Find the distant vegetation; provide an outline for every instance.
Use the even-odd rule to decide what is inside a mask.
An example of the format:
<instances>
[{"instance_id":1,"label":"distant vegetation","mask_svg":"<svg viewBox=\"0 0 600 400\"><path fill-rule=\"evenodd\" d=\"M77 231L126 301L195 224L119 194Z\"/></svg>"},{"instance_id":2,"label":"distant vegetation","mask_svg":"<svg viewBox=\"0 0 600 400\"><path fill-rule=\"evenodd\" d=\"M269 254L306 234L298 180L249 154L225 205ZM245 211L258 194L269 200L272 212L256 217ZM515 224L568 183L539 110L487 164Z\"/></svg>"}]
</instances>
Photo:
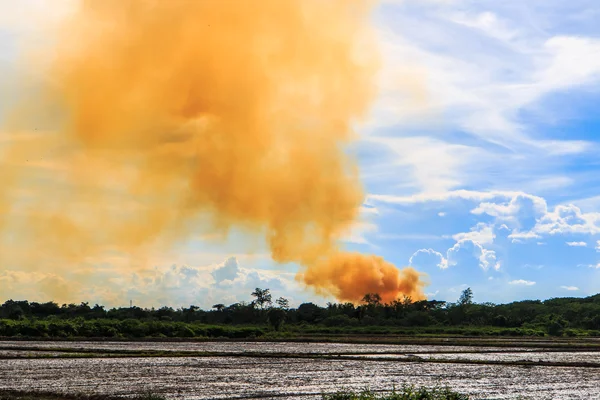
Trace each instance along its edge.
<instances>
[{"instance_id":1,"label":"distant vegetation","mask_svg":"<svg viewBox=\"0 0 600 400\"><path fill-rule=\"evenodd\" d=\"M585 298L556 298L543 301L521 301L508 304L474 303L472 289L466 289L455 303L432 300L412 301L408 298L383 305L378 294L366 294L359 306L351 303L338 304L330 303L324 308L307 302L293 309L284 297L273 301L270 290L257 288L252 294L253 300L229 305L215 304L211 310L203 310L198 307L146 309L134 306L108 309L100 305L42 303L8 300L0 308L0 337L28 337L69 338L73 337L128 338L166 337L171 338L284 338L331 335L435 335L439 334L480 336L485 335L512 336L600 336L600 294Z\"/></svg>"}]
</instances>

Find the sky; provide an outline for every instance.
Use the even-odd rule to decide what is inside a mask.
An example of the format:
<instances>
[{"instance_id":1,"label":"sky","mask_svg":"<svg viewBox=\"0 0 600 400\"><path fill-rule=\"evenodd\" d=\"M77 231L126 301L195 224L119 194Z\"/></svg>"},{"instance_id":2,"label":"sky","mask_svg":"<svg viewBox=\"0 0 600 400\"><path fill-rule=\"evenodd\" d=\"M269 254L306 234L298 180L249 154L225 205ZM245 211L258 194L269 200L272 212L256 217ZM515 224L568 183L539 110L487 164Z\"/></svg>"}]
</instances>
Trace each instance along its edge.
<instances>
[{"instance_id":1,"label":"sky","mask_svg":"<svg viewBox=\"0 0 600 400\"><path fill-rule=\"evenodd\" d=\"M464 288L472 287L475 301L500 303L518 300L591 295L600 292L600 181L599 172L600 119L595 106L600 99L600 3L589 0L476 0L381 0L372 16L382 57L382 69L378 77L379 93L368 118L356 127L359 137L350 150L359 159L360 173L367 194L360 219L343 240L347 250L378 254L398 266L411 266L427 274L427 297L455 302ZM273 262L264 246L234 233L225 244L198 240L182 244L170 254L154 254L145 261L148 274L112 269L110 260L94 266L93 275L111 286L90 284L78 289L77 295L83 300L113 305L139 304L148 306L197 304L203 306L249 300L254 287L269 288L275 297L284 296L294 305L307 301L323 304L334 299L316 296L295 279L298 266ZM0 71L14 68L19 39L36 28L18 21L30 13L47 14L49 2L0 0ZM57 276L51 271L24 272L15 268L0 270L0 283L12 296L33 299L39 294L27 282L47 280L68 286L69 276Z\"/></svg>"}]
</instances>

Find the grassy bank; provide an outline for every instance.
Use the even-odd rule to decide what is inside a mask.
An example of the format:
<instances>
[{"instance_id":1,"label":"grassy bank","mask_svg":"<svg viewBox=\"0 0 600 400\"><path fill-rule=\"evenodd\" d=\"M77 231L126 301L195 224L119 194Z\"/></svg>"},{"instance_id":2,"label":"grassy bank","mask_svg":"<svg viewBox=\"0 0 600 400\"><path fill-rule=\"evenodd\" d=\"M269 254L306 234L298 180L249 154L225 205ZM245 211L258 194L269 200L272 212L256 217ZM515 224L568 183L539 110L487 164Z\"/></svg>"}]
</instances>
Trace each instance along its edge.
<instances>
[{"instance_id":1,"label":"grassy bank","mask_svg":"<svg viewBox=\"0 0 600 400\"><path fill-rule=\"evenodd\" d=\"M322 339L347 336L360 337L382 337L389 336L424 337L457 336L480 337L524 337L541 338L549 336L541 328L502 328L490 326L447 326L441 325L426 327L365 326L353 327L344 326L330 327L317 324L290 324L279 330L263 325L243 325L207 324L196 322L162 321L148 321L132 319L120 320L75 318L77 319L24 319L18 320L0 319L0 337L16 339L78 339L82 338L111 339L198 339L202 340L213 339L238 339L242 340L263 339L267 340ZM600 335L599 331L579 329L569 331L569 337L596 337Z\"/></svg>"},{"instance_id":2,"label":"grassy bank","mask_svg":"<svg viewBox=\"0 0 600 400\"><path fill-rule=\"evenodd\" d=\"M61 393L37 391L0 390L0 400L123 400L125 397L120 397L96 394L77 394ZM145 393L147 394L136 395L127 397L128 400L166 400L163 396L151 393Z\"/></svg>"},{"instance_id":3,"label":"grassy bank","mask_svg":"<svg viewBox=\"0 0 600 400\"><path fill-rule=\"evenodd\" d=\"M410 386L405 386L398 390L394 389L386 392L377 392L369 390L357 391L340 391L335 393L322 395L323 400L469 400L469 396L455 392L448 388L417 388ZM123 400L124 397L119 397L104 395L66 394L47 392L21 391L0 390L0 400ZM166 400L165 396L150 393L139 395L125 397L132 400Z\"/></svg>"},{"instance_id":4,"label":"grassy bank","mask_svg":"<svg viewBox=\"0 0 600 400\"><path fill-rule=\"evenodd\" d=\"M354 391L341 391L336 393L323 395L323 400L466 400L470 399L467 395L455 392L448 388L416 388L412 386L406 386L398 390L394 389L390 392L378 392L367 390L358 392Z\"/></svg>"}]
</instances>

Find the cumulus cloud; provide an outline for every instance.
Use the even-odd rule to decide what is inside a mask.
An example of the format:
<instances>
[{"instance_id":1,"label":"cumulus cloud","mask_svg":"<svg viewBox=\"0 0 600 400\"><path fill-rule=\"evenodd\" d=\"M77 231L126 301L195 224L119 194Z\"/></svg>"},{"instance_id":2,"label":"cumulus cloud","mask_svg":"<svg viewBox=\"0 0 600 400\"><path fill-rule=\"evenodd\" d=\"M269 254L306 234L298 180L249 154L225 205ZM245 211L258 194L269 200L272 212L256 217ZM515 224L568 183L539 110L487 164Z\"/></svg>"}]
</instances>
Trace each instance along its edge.
<instances>
[{"instance_id":1,"label":"cumulus cloud","mask_svg":"<svg viewBox=\"0 0 600 400\"><path fill-rule=\"evenodd\" d=\"M269 288L276 297L282 296L288 298L293 305L303 301L314 301L310 294L306 293L301 286L295 282L295 274L291 272L245 267L240 264L239 257L230 257L218 264L198 266L175 265L137 270L133 272L110 268L91 271L85 286L70 280L68 276L62 277L51 273L14 271L8 270L0 271L0 288L4 298L25 299L32 301L54 301L65 303L86 301L111 306L127 306L130 300L136 305L142 307L160 307L166 305L177 307L186 307L192 304L204 308L208 308L217 303L229 304L242 301L251 301L251 293L256 287Z\"/></svg>"},{"instance_id":2,"label":"cumulus cloud","mask_svg":"<svg viewBox=\"0 0 600 400\"><path fill-rule=\"evenodd\" d=\"M470 240L478 243L482 245L492 244L494 240L495 236L492 226L481 222L472 228L470 232L460 233L453 235L453 239L459 242L463 240Z\"/></svg>"},{"instance_id":3,"label":"cumulus cloud","mask_svg":"<svg viewBox=\"0 0 600 400\"><path fill-rule=\"evenodd\" d=\"M448 266L448 260L440 253L430 248L428 249L421 249L417 251L410 257L409 262L410 265L415 267L418 269L430 269L436 267L442 269L446 269Z\"/></svg>"},{"instance_id":4,"label":"cumulus cloud","mask_svg":"<svg viewBox=\"0 0 600 400\"><path fill-rule=\"evenodd\" d=\"M469 266L475 264L483 270L488 270L491 268L495 270L500 270L500 264L497 260L495 251L486 249L480 244L469 239L462 239L456 243L453 247L448 250L447 255L448 266Z\"/></svg>"},{"instance_id":5,"label":"cumulus cloud","mask_svg":"<svg viewBox=\"0 0 600 400\"><path fill-rule=\"evenodd\" d=\"M580 208L572 204L567 205L559 205L555 207L553 211L549 212L542 216L534 228L533 231L539 234L559 235L572 234L588 234L592 235L600 233L600 213L595 212L587 213L583 213Z\"/></svg>"},{"instance_id":6,"label":"cumulus cloud","mask_svg":"<svg viewBox=\"0 0 600 400\"><path fill-rule=\"evenodd\" d=\"M238 275L240 271L238 262L236 257L230 257L223 263L213 270L212 274L217 284L218 284L224 281L233 281Z\"/></svg>"},{"instance_id":7,"label":"cumulus cloud","mask_svg":"<svg viewBox=\"0 0 600 400\"><path fill-rule=\"evenodd\" d=\"M567 246L574 247L587 247L587 243L582 241L578 241L580 242L566 242Z\"/></svg>"},{"instance_id":8,"label":"cumulus cloud","mask_svg":"<svg viewBox=\"0 0 600 400\"><path fill-rule=\"evenodd\" d=\"M127 288L127 295L137 303L153 306L160 304L183 305L195 304L208 309L215 303L231 303L250 300L250 293L257 287L270 289L276 295L284 295L292 300L302 290L298 285L294 285L294 275L289 273L241 267L237 257L229 257L223 262L215 266L199 267L173 266L167 270L155 269L153 274L148 277L138 277L124 284Z\"/></svg>"},{"instance_id":9,"label":"cumulus cloud","mask_svg":"<svg viewBox=\"0 0 600 400\"><path fill-rule=\"evenodd\" d=\"M530 286L532 286L536 284L536 282L532 281L522 280L524 279L520 279L518 280L513 280L508 283L511 285Z\"/></svg>"},{"instance_id":10,"label":"cumulus cloud","mask_svg":"<svg viewBox=\"0 0 600 400\"><path fill-rule=\"evenodd\" d=\"M491 243L494 239L494 227L506 226L510 231L508 238L515 243L520 243L549 236L564 235L600 235L600 212L582 212L578 206L571 204L559 204L550 210L544 198L523 192L499 191L476 191L458 190L444 193L432 194L422 194L411 196L372 195L368 197L374 202L403 205L407 206L412 204L428 202L444 204L458 200L471 202L477 204L470 210L473 215L494 217L491 223L478 222L469 232L461 233L454 235L454 240L470 239L483 244ZM573 243L583 243L580 241L567 243L573 247Z\"/></svg>"}]
</instances>

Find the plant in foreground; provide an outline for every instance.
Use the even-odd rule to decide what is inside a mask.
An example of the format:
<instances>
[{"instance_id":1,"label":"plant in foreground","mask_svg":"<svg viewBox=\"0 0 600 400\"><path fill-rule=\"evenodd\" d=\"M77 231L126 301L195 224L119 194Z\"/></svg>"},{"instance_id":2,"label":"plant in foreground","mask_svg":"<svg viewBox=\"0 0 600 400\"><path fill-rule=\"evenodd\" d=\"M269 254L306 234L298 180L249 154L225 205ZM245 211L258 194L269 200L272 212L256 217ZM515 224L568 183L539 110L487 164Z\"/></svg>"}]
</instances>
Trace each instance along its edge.
<instances>
[{"instance_id":1,"label":"plant in foreground","mask_svg":"<svg viewBox=\"0 0 600 400\"><path fill-rule=\"evenodd\" d=\"M347 391L341 391L331 394L323 394L323 400L469 400L469 396L455 392L448 388L435 388L431 389L423 387L419 388L412 386L404 386L399 390L394 389L390 392L375 392L371 390L364 390L359 392Z\"/></svg>"}]
</instances>

